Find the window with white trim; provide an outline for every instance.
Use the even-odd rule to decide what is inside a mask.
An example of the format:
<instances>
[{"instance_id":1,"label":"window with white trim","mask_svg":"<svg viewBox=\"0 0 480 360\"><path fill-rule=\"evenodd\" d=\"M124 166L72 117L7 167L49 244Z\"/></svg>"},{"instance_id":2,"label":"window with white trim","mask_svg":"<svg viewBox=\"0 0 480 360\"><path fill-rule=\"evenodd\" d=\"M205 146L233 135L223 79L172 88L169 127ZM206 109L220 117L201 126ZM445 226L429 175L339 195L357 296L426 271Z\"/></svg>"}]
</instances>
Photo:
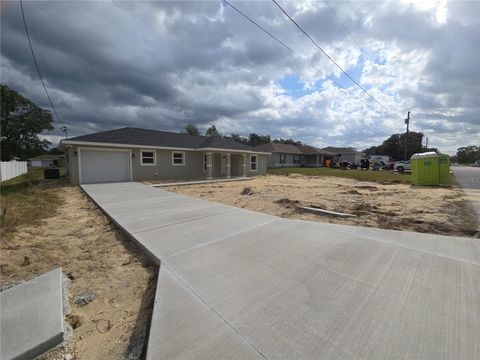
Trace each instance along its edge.
<instances>
[{"instance_id":1,"label":"window with white trim","mask_svg":"<svg viewBox=\"0 0 480 360\"><path fill-rule=\"evenodd\" d=\"M286 164L286 154L281 154L283 153L279 154L280 165L281 164Z\"/></svg>"},{"instance_id":2,"label":"window with white trim","mask_svg":"<svg viewBox=\"0 0 480 360\"><path fill-rule=\"evenodd\" d=\"M141 165L145 165L150 166L156 165L156 151L154 150L141 150Z\"/></svg>"},{"instance_id":3,"label":"window with white trim","mask_svg":"<svg viewBox=\"0 0 480 360\"><path fill-rule=\"evenodd\" d=\"M176 151L172 152L172 165L177 166L181 166L185 165L185 152L174 152Z\"/></svg>"},{"instance_id":4,"label":"window with white trim","mask_svg":"<svg viewBox=\"0 0 480 360\"><path fill-rule=\"evenodd\" d=\"M296 164L300 164L301 160L301 159L300 155L293 155L293 163Z\"/></svg>"},{"instance_id":5,"label":"window with white trim","mask_svg":"<svg viewBox=\"0 0 480 360\"><path fill-rule=\"evenodd\" d=\"M250 160L250 171L257 171L257 155L251 155Z\"/></svg>"}]
</instances>

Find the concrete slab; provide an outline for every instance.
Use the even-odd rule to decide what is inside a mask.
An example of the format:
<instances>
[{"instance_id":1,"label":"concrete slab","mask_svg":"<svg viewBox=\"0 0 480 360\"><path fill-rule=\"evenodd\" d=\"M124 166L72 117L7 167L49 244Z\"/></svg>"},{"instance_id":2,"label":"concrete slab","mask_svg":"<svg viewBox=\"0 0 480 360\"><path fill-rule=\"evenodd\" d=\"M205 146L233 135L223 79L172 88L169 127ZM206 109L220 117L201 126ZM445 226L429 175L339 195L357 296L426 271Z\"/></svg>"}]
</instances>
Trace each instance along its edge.
<instances>
[{"instance_id":1,"label":"concrete slab","mask_svg":"<svg viewBox=\"0 0 480 360\"><path fill-rule=\"evenodd\" d=\"M166 359L263 359L256 349L238 334L232 327L213 311L203 300L198 297L184 284L175 277L166 267L162 266L159 272L154 310L152 316L149 345L146 358L154 360L161 358Z\"/></svg>"},{"instance_id":2,"label":"concrete slab","mask_svg":"<svg viewBox=\"0 0 480 360\"><path fill-rule=\"evenodd\" d=\"M62 285L63 281L61 267L34 278L29 281L19 284L0 293L1 316L0 321L1 338L0 355L1 360L14 359L31 359L35 358L63 341L64 325Z\"/></svg>"},{"instance_id":3,"label":"concrete slab","mask_svg":"<svg viewBox=\"0 0 480 360\"><path fill-rule=\"evenodd\" d=\"M115 215L137 241L161 263L160 274L148 351L148 358L240 358L260 355L265 359L346 358L422 358L427 359L480 358L480 245L479 240L284 219L196 199L187 199L160 189L161 195L155 195L147 185L144 195L136 184L132 189L140 199L159 196L169 200L168 206L149 201L149 209L129 223L127 207L132 206L132 198L116 199L114 208L120 215ZM102 198L101 189L96 188L100 206L112 206L113 189L108 187L109 195ZM122 184L119 188L118 197L127 190ZM200 215L205 210L206 217L196 218L192 215Z\"/></svg>"}]
</instances>

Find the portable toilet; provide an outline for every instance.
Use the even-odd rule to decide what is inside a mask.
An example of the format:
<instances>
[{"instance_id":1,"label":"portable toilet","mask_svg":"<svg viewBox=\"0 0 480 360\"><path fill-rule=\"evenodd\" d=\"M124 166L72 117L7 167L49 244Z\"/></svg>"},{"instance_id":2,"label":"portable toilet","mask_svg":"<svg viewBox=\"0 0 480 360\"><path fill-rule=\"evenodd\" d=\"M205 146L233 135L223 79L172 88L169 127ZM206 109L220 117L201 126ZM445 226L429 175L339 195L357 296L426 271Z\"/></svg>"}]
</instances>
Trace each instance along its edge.
<instances>
[{"instance_id":1,"label":"portable toilet","mask_svg":"<svg viewBox=\"0 0 480 360\"><path fill-rule=\"evenodd\" d=\"M439 170L439 185L443 185L448 186L450 185L450 158L448 155L444 154L440 154L438 160L439 166L438 164Z\"/></svg>"},{"instance_id":2,"label":"portable toilet","mask_svg":"<svg viewBox=\"0 0 480 360\"><path fill-rule=\"evenodd\" d=\"M440 185L439 156L436 152L427 152L425 153L415 153L411 158L412 180L413 185Z\"/></svg>"}]
</instances>

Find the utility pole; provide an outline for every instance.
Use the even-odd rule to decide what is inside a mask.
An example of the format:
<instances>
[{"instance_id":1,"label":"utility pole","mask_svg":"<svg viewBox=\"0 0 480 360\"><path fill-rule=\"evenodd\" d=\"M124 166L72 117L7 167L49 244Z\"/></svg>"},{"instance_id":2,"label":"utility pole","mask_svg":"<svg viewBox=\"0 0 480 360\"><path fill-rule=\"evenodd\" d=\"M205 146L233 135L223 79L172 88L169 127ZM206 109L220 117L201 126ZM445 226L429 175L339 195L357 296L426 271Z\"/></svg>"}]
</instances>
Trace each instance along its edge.
<instances>
[{"instance_id":1,"label":"utility pole","mask_svg":"<svg viewBox=\"0 0 480 360\"><path fill-rule=\"evenodd\" d=\"M69 138L68 137L68 127L65 125L64 124L61 128L61 131L64 132L65 132L65 139Z\"/></svg>"},{"instance_id":2,"label":"utility pole","mask_svg":"<svg viewBox=\"0 0 480 360\"><path fill-rule=\"evenodd\" d=\"M426 149L428 149L428 137L426 137Z\"/></svg>"},{"instance_id":3,"label":"utility pole","mask_svg":"<svg viewBox=\"0 0 480 360\"><path fill-rule=\"evenodd\" d=\"M404 161L407 161L408 138L409 130L410 115L410 111L409 110L407 117L407 119L405 119L406 129L405 143L404 148Z\"/></svg>"}]
</instances>

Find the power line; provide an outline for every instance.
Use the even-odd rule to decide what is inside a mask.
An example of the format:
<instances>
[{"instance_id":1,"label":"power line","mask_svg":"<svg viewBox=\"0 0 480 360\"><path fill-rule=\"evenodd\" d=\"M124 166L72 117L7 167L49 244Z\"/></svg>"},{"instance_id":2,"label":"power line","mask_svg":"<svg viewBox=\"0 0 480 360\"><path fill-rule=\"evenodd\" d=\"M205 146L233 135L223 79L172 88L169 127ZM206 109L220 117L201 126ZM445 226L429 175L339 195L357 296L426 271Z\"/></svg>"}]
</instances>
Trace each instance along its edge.
<instances>
[{"instance_id":1,"label":"power line","mask_svg":"<svg viewBox=\"0 0 480 360\"><path fill-rule=\"evenodd\" d=\"M57 118L59 122L63 125L62 130L62 131L66 132L67 127L59 115L52 101L46 86L41 72L38 64L32 44L29 33L25 16L23 5L23 1L21 0L20 1L20 5L22 16L25 31L28 41L31 52L36 69L39 76L46 95L53 111Z\"/></svg>"},{"instance_id":2,"label":"power line","mask_svg":"<svg viewBox=\"0 0 480 360\"><path fill-rule=\"evenodd\" d=\"M364 101L359 97L348 89L329 76L319 68L305 60L300 56L291 48L267 30L253 20L241 11L226 0L222 1L229 6L239 14L259 29L265 33L274 40L282 46L288 50L296 57L323 75L331 81L336 85L341 88L362 103L375 111L379 111L368 103Z\"/></svg>"},{"instance_id":3,"label":"power line","mask_svg":"<svg viewBox=\"0 0 480 360\"><path fill-rule=\"evenodd\" d=\"M308 37L313 44L335 65L356 85L368 96L392 115L398 119L402 119L397 115L395 114L386 107L372 96L368 92L365 88L364 88L353 78L339 65L335 61L335 60L328 55L315 41L285 10L274 0L272 0L273 2L285 15L304 35Z\"/></svg>"},{"instance_id":4,"label":"power line","mask_svg":"<svg viewBox=\"0 0 480 360\"><path fill-rule=\"evenodd\" d=\"M325 4L329 7L332 12L337 20L342 26L346 32L352 40L357 46L362 52L362 48L353 36L352 34L347 27L342 21L339 17L334 9L327 0L324 0Z\"/></svg>"}]
</instances>

